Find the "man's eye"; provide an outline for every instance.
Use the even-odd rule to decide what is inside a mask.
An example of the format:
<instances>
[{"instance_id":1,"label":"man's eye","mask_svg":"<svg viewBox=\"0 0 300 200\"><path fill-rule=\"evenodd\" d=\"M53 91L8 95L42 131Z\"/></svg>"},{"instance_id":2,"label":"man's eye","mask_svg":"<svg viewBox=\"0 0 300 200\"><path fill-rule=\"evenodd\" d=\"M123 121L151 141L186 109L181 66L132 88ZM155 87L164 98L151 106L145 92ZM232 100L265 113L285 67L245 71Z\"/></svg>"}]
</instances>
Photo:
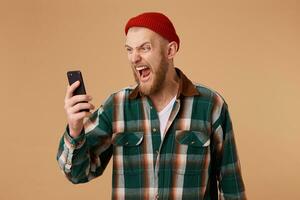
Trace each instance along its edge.
<instances>
[{"instance_id":1,"label":"man's eye","mask_svg":"<svg viewBox=\"0 0 300 200\"><path fill-rule=\"evenodd\" d=\"M152 48L149 46L145 46L141 48L143 52L144 51L145 52L150 50Z\"/></svg>"},{"instance_id":2,"label":"man's eye","mask_svg":"<svg viewBox=\"0 0 300 200\"><path fill-rule=\"evenodd\" d=\"M126 48L127 53L132 53L132 49L128 48Z\"/></svg>"}]
</instances>

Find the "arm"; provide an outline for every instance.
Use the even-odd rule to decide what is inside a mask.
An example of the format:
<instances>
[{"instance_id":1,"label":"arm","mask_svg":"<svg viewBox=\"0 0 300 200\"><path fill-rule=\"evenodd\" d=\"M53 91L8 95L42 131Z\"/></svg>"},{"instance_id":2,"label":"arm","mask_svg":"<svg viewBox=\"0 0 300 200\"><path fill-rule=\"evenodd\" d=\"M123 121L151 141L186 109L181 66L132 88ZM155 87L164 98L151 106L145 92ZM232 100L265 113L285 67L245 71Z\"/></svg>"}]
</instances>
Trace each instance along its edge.
<instances>
[{"instance_id":1,"label":"arm","mask_svg":"<svg viewBox=\"0 0 300 200\"><path fill-rule=\"evenodd\" d=\"M92 179L101 175L106 167L110 159L112 154L111 138L112 126L111 128L110 108L108 103L106 103L105 106L102 106L91 115L88 118L84 123L84 127L78 137L74 138L70 136L69 126L67 126L66 130L63 136L60 141L57 157L58 162L61 169L69 180L73 183L82 183L90 181Z\"/></svg>"},{"instance_id":2,"label":"arm","mask_svg":"<svg viewBox=\"0 0 300 200\"><path fill-rule=\"evenodd\" d=\"M216 173L217 179L219 183L219 191L220 199L237 200L242 200L246 199L245 191L245 187L243 181L241 173L241 169L234 137L234 134L230 117L227 104L220 96L216 95L214 100L215 104L214 105L212 119L213 123L212 130L213 130L214 150L213 155L216 157L212 158L216 161Z\"/></svg>"}]
</instances>

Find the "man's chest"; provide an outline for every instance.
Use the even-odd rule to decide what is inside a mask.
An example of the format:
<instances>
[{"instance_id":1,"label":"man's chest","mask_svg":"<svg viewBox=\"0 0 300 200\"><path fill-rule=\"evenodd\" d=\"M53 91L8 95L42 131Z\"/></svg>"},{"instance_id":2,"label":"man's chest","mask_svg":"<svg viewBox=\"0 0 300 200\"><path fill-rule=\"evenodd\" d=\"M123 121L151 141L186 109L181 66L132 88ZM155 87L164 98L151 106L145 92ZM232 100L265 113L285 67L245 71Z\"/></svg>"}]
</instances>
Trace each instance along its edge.
<instances>
[{"instance_id":1,"label":"man's chest","mask_svg":"<svg viewBox=\"0 0 300 200\"><path fill-rule=\"evenodd\" d=\"M114 151L114 170L124 173L126 172L133 173L138 171L142 171L146 169L154 171L161 170L175 170L185 174L187 172L189 173L204 166L208 159L210 139L210 124L207 112L207 107L204 103L202 106L195 103L192 98L187 98L175 102L166 125L166 130L163 138L161 138L159 117L156 111L147 99L133 105L123 105L123 110L115 114L112 142Z\"/></svg>"}]
</instances>

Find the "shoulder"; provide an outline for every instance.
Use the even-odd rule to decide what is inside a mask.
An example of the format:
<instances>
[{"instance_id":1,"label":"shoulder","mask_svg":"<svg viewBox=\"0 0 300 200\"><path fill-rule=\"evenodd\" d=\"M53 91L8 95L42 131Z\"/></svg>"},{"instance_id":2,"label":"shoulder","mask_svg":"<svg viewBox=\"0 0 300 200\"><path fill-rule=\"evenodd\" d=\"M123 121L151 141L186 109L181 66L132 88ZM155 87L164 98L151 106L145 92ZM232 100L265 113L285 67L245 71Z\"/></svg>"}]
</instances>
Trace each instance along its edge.
<instances>
[{"instance_id":1,"label":"shoulder","mask_svg":"<svg viewBox=\"0 0 300 200\"><path fill-rule=\"evenodd\" d=\"M221 113L229 112L228 111L228 106L225 100L222 95L213 89L210 88L201 84L194 84L199 92L200 94L198 98L202 98L207 100L209 104L209 111L211 120L214 125L216 121L217 122L221 115Z\"/></svg>"},{"instance_id":2,"label":"shoulder","mask_svg":"<svg viewBox=\"0 0 300 200\"><path fill-rule=\"evenodd\" d=\"M228 106L223 96L217 91L205 85L198 83L193 83L196 88L200 94L198 98L202 99L203 100L210 101L208 102L215 106L219 106L222 107L224 105Z\"/></svg>"},{"instance_id":3,"label":"shoulder","mask_svg":"<svg viewBox=\"0 0 300 200\"><path fill-rule=\"evenodd\" d=\"M131 85L133 86L129 86L122 88L119 90L111 94L113 95L110 95L114 97L114 98L122 100L122 99L125 100L129 98L129 96L132 92L132 91L136 89L137 85Z\"/></svg>"},{"instance_id":4,"label":"shoulder","mask_svg":"<svg viewBox=\"0 0 300 200\"><path fill-rule=\"evenodd\" d=\"M133 86L128 86L120 89L112 93L108 96L104 102L104 105L112 105L121 104L127 102L129 100L129 96L133 90L138 86L136 85L131 85Z\"/></svg>"}]
</instances>

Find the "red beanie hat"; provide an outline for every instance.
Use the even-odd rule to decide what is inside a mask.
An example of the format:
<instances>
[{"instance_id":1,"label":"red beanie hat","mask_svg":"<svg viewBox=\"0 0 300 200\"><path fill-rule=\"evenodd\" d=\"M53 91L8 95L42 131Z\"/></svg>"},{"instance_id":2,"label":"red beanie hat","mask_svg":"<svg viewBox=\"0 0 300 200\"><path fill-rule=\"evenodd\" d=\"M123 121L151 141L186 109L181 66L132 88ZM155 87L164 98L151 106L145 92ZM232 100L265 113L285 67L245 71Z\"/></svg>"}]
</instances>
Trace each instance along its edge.
<instances>
[{"instance_id":1,"label":"red beanie hat","mask_svg":"<svg viewBox=\"0 0 300 200\"><path fill-rule=\"evenodd\" d=\"M125 33L127 36L128 30L132 27L144 27L150 29L155 32L157 33L166 39L170 42L175 41L178 45L178 50L179 48L180 42L179 38L171 21L164 14L155 12L146 12L132 18L128 21L125 27Z\"/></svg>"}]
</instances>

